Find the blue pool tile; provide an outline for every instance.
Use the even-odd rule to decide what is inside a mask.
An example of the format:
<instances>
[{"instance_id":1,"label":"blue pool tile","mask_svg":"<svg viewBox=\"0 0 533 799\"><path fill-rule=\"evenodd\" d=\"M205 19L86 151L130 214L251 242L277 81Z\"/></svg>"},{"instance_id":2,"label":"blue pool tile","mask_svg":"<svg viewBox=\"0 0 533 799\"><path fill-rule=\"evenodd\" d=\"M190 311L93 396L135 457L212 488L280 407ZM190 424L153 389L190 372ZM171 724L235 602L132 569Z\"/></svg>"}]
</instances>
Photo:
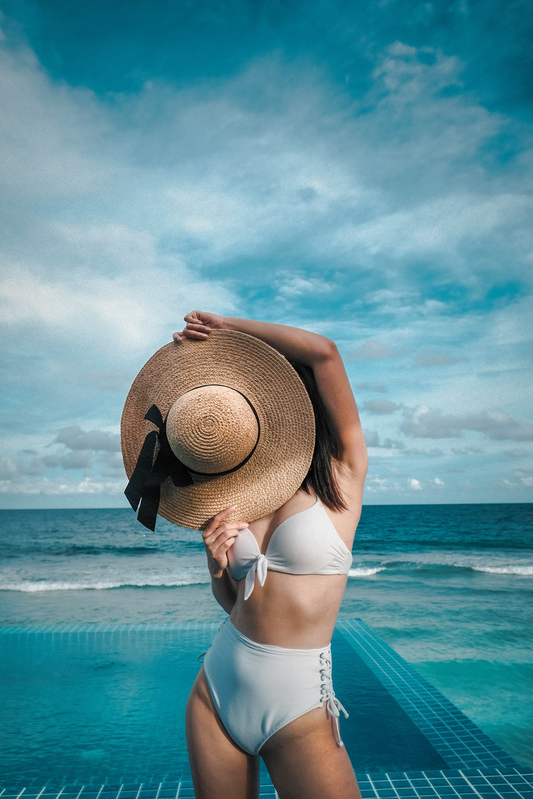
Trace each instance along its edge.
<instances>
[{"instance_id":1,"label":"blue pool tile","mask_svg":"<svg viewBox=\"0 0 533 799\"><path fill-rule=\"evenodd\" d=\"M345 638L423 735L447 766L440 770L401 772L357 774L363 799L423 799L436 796L493 799L503 796L507 799L533 799L533 769L520 766L469 719L423 678L368 627L359 620L344 620L337 625ZM29 788L20 796L21 790L10 789L0 794L3 799L56 799L124 799L192 799L193 793L191 780L158 782L147 780L144 785L134 782L85 785L48 785L45 789ZM150 629L155 637L163 631L192 630L204 634L207 629L214 635L219 623L199 623L183 625L166 623L155 625L65 625L54 628L54 636L67 632L73 636L108 633L120 628L120 635ZM261 797L275 796L275 791L267 778L261 781Z\"/></svg>"}]
</instances>

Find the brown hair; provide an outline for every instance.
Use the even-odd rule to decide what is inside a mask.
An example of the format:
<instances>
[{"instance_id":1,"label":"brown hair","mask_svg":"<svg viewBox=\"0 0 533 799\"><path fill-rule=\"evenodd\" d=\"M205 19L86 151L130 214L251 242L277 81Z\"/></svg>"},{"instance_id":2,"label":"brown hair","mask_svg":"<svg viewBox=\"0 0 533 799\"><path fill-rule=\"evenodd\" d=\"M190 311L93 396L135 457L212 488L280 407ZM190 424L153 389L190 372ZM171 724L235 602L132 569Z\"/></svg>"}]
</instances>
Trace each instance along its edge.
<instances>
[{"instance_id":1,"label":"brown hair","mask_svg":"<svg viewBox=\"0 0 533 799\"><path fill-rule=\"evenodd\" d=\"M347 509L332 469L332 459L338 458L340 447L339 439L317 387L312 368L298 361L289 361L300 377L308 393L314 410L316 439L314 451L310 468L300 487L308 494L312 488L324 504L331 509L340 511Z\"/></svg>"}]
</instances>

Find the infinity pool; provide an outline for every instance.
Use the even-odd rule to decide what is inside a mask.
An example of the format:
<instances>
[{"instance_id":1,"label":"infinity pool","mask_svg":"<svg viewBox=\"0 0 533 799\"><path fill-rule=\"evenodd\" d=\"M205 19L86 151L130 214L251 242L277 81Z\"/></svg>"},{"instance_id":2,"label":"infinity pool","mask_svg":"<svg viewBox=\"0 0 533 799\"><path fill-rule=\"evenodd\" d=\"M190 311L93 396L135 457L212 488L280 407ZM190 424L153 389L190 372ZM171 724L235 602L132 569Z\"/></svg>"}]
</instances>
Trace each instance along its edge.
<instances>
[{"instance_id":1,"label":"infinity pool","mask_svg":"<svg viewBox=\"0 0 533 799\"><path fill-rule=\"evenodd\" d=\"M0 628L0 678L4 694L0 720L0 799L193 799L194 793L187 763L183 724L185 700L199 666L198 657L209 645L219 623L78 626ZM338 621L333 639L335 688L351 715L342 728L344 740L353 763L363 799L533 799L533 769L519 764L359 619ZM264 767L260 779L260 797L278 797Z\"/></svg>"},{"instance_id":2,"label":"infinity pool","mask_svg":"<svg viewBox=\"0 0 533 799\"><path fill-rule=\"evenodd\" d=\"M6 784L42 785L49 783L147 782L181 778L188 770L184 731L184 713L187 696L199 667L198 657L208 646L219 624L210 623L187 625L86 625L45 631L41 628L3 628L0 638L1 651L0 680L5 692L0 715L1 780ZM342 734L356 771L399 771L443 768L447 764L354 649L345 636L337 629L332 640L335 691L351 715L342 725Z\"/></svg>"}]
</instances>

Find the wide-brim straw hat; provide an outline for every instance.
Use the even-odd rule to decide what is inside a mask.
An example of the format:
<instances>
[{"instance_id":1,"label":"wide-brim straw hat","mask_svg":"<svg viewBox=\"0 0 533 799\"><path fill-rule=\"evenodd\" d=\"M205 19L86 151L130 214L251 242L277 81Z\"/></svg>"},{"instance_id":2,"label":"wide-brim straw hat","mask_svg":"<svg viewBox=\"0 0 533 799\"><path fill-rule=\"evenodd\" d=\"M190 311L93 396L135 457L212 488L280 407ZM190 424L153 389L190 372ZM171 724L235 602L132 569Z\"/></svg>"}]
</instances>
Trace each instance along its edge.
<instances>
[{"instance_id":1,"label":"wide-brim straw hat","mask_svg":"<svg viewBox=\"0 0 533 799\"><path fill-rule=\"evenodd\" d=\"M210 518L228 506L236 505L230 519L249 522L271 513L285 503L300 487L310 467L315 444L315 418L309 395L296 371L280 353L259 339L236 331L213 330L205 340L172 342L158 350L143 367L135 379L126 400L121 423L122 451L126 472L130 481L126 494L135 510L140 503L139 520L154 530L156 512L171 522L192 529L203 529ZM152 521L147 523L141 514L142 505L151 505Z\"/></svg>"}]
</instances>

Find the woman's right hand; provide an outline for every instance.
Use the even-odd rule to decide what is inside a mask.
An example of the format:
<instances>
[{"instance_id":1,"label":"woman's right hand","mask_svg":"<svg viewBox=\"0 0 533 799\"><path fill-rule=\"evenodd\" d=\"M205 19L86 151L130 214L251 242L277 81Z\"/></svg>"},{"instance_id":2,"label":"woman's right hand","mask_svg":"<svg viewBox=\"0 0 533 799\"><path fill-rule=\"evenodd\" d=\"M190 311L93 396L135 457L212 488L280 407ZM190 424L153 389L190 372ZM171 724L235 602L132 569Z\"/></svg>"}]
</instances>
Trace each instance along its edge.
<instances>
[{"instance_id":1,"label":"woman's right hand","mask_svg":"<svg viewBox=\"0 0 533 799\"><path fill-rule=\"evenodd\" d=\"M228 558L227 553L229 549L233 544L240 531L248 527L248 523L242 522L230 522L224 521L235 511L235 506L231 506L220 512L210 519L202 535L207 555L208 562L208 566L211 576L217 579L221 577L228 564Z\"/></svg>"},{"instance_id":2,"label":"woman's right hand","mask_svg":"<svg viewBox=\"0 0 533 799\"><path fill-rule=\"evenodd\" d=\"M181 343L184 338L196 340L205 340L212 329L222 329L224 322L224 317L212 313L195 310L187 314L184 318L186 325L182 331L173 334L173 338L176 343Z\"/></svg>"}]
</instances>

